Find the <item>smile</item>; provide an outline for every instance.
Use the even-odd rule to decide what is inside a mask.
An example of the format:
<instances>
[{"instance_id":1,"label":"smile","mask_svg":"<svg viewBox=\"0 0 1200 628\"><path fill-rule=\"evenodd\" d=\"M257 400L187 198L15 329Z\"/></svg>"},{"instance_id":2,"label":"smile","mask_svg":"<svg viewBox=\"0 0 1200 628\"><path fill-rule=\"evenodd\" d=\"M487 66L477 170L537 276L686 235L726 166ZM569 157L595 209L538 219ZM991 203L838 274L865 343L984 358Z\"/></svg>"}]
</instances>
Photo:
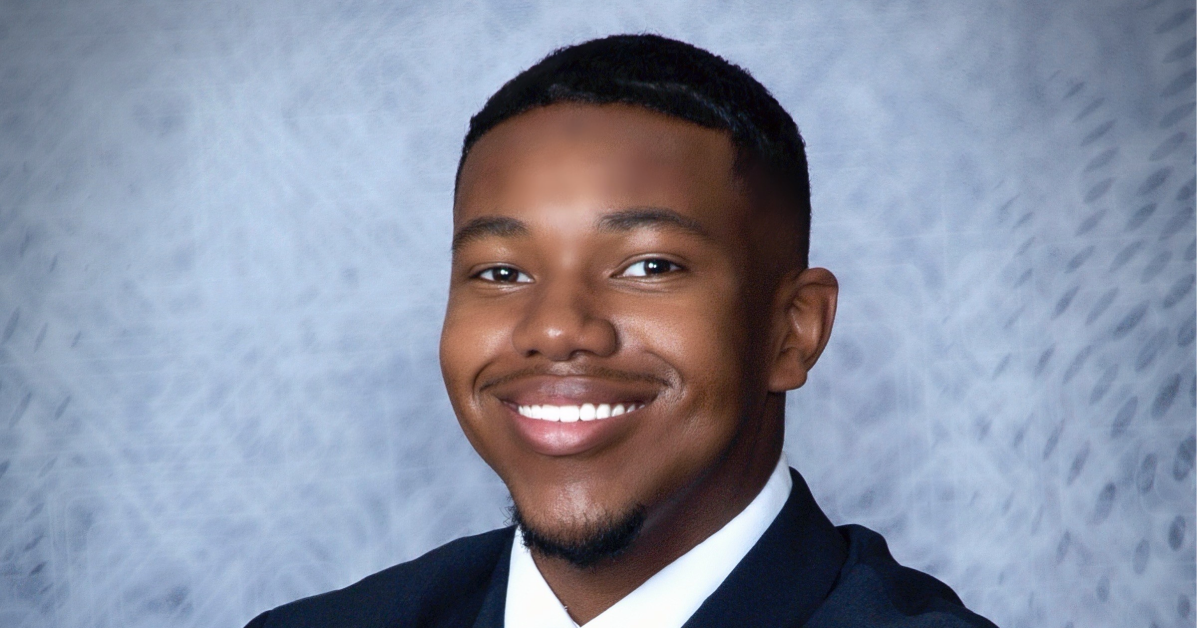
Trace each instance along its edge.
<instances>
[{"instance_id":1,"label":"smile","mask_svg":"<svg viewBox=\"0 0 1200 628\"><path fill-rule=\"evenodd\" d=\"M612 418L645 407L645 404L633 402L622 404L611 404L605 403L597 404L587 403L580 405L553 405L547 404L519 405L516 409L521 416L545 421L569 423L579 421L591 421Z\"/></svg>"},{"instance_id":2,"label":"smile","mask_svg":"<svg viewBox=\"0 0 1200 628\"><path fill-rule=\"evenodd\" d=\"M645 415L668 384L647 376L631 376L623 372L607 370L596 376L568 374L564 375L519 373L481 387L487 397L502 409L497 418L502 417L523 447L546 457L573 456L601 449L623 441L652 421Z\"/></svg>"}]
</instances>

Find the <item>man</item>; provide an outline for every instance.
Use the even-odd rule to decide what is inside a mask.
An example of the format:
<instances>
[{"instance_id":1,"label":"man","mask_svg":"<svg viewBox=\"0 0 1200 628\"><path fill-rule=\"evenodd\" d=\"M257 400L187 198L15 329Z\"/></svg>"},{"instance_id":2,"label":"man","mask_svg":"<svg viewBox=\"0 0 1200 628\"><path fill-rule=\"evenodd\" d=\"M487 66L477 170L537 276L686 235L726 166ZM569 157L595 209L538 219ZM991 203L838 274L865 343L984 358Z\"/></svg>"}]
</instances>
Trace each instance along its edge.
<instances>
[{"instance_id":1,"label":"man","mask_svg":"<svg viewBox=\"0 0 1200 628\"><path fill-rule=\"evenodd\" d=\"M473 119L465 139L455 193L452 273L440 364L450 399L465 435L511 491L515 526L456 541L344 589L285 605L253 620L251 626L470 626L503 628L766 626L989 626L938 580L896 564L879 535L858 526L833 527L817 506L802 479L783 459L785 393L801 386L830 338L838 284L827 270L808 267L809 189L803 142L793 121L763 86L738 67L693 46L656 36L638 35L595 40L557 51L501 88Z\"/></svg>"}]
</instances>

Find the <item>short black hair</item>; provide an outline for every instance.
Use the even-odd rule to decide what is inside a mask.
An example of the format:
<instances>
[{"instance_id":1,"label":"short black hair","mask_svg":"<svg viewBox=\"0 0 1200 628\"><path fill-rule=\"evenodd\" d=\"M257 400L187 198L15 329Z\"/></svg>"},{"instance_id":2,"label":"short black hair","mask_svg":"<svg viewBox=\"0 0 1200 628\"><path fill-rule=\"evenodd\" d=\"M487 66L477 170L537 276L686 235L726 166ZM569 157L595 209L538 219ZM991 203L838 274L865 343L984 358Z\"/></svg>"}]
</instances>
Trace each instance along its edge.
<instances>
[{"instance_id":1,"label":"short black hair","mask_svg":"<svg viewBox=\"0 0 1200 628\"><path fill-rule=\"evenodd\" d=\"M793 119L766 88L741 67L696 46L654 34L625 34L596 39L556 50L503 85L472 118L464 140L454 187L469 151L480 138L502 122L533 109L559 103L608 104L632 104L706 127L729 132L737 154L734 172L743 177L757 169L795 212L800 232L801 261L807 267L811 218L810 186L804 142Z\"/></svg>"}]
</instances>

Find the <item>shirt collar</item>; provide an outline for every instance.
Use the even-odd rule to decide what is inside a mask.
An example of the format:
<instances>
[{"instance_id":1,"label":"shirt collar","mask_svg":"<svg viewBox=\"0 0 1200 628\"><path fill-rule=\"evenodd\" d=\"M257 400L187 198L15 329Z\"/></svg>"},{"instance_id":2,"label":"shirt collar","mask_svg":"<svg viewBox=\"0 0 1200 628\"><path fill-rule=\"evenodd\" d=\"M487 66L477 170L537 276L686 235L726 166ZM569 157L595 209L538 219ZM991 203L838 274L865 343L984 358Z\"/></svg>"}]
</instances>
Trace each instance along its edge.
<instances>
[{"instance_id":1,"label":"shirt collar","mask_svg":"<svg viewBox=\"0 0 1200 628\"><path fill-rule=\"evenodd\" d=\"M721 584L751 549L779 514L790 496L793 482L785 457L781 455L780 459L764 487L746 508L715 533L665 567L624 598L586 624L583 628L680 628ZM519 532L514 537L510 559L504 625L509 628L578 628L542 576Z\"/></svg>"}]
</instances>

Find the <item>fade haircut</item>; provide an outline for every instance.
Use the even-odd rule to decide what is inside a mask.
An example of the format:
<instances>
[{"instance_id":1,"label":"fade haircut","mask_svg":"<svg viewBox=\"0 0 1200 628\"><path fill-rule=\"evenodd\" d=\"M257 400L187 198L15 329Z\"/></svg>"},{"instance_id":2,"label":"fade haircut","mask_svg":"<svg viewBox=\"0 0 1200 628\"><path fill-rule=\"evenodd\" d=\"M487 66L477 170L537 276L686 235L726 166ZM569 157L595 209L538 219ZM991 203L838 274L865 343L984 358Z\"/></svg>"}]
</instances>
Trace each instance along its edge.
<instances>
[{"instance_id":1,"label":"fade haircut","mask_svg":"<svg viewBox=\"0 0 1200 628\"><path fill-rule=\"evenodd\" d=\"M729 132L736 152L734 171L756 197L764 193L781 200L794 216L798 230L801 263L807 267L811 218L810 188L804 144L796 124L769 91L744 69L716 55L686 43L652 34L612 35L558 49L502 86L470 121L456 173L455 190L466 158L476 141L499 124L532 109L562 103L634 105L710 128Z\"/></svg>"}]
</instances>

